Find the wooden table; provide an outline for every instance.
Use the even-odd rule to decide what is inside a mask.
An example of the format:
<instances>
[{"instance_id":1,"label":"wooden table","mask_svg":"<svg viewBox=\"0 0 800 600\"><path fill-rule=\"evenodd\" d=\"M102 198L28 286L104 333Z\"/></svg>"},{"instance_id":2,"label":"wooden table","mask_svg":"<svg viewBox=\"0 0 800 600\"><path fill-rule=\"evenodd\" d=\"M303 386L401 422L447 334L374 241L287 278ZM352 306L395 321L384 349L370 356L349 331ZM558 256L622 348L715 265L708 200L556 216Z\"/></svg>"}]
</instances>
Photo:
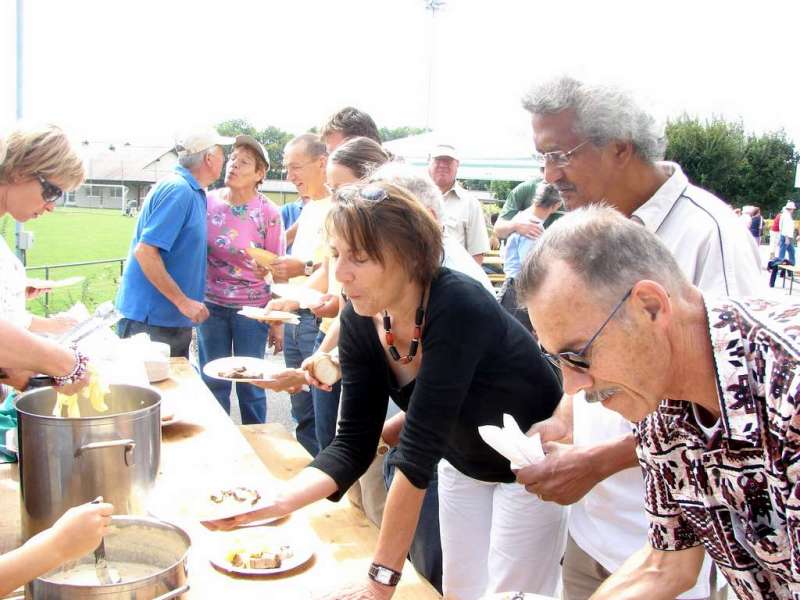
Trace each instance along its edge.
<instances>
[{"instance_id":1,"label":"wooden table","mask_svg":"<svg viewBox=\"0 0 800 600\"><path fill-rule=\"evenodd\" d=\"M793 286L795 275L800 272L800 267L793 265L787 264L785 265L778 265L778 267L784 271L784 274L782 287L785 288L786 276L788 276L790 281L789 295L792 295Z\"/></svg>"},{"instance_id":2,"label":"wooden table","mask_svg":"<svg viewBox=\"0 0 800 600\"><path fill-rule=\"evenodd\" d=\"M157 484L160 496L165 490L175 501L176 511L186 495L227 482L258 483L262 489L290 478L309 462L310 456L280 424L243 428L246 438L224 412L186 359L171 359L171 379L157 385L167 406L172 406L180 422L163 429L161 462ZM175 519L192 537L189 565L190 598L272 598L284 600L306 599L321 591L334 589L344 581L364 579L377 539L377 529L344 498L336 504L324 500L307 507L272 525L246 529L245 534L280 534L309 536L315 546L315 556L305 565L289 573L267 577L230 576L215 569L208 561L210 556L229 546L232 536L243 535L238 532L211 532L193 519ZM0 465L0 549L7 550L19 544L19 507L17 465ZM440 598L435 589L418 576L408 561L394 598L401 600L424 600Z\"/></svg>"}]
</instances>

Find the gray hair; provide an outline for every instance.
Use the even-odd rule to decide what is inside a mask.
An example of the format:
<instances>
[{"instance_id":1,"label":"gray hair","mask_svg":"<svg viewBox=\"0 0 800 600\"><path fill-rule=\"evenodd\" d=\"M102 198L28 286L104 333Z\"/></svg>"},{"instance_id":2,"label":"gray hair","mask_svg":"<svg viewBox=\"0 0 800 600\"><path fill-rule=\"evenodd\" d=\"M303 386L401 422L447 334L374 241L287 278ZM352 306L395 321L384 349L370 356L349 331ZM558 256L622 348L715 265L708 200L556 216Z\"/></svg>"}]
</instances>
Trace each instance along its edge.
<instances>
[{"instance_id":1,"label":"gray hair","mask_svg":"<svg viewBox=\"0 0 800 600\"><path fill-rule=\"evenodd\" d=\"M303 144L304 153L311 158L316 158L327 155L327 150L325 145L320 136L313 133L305 133L291 139L286 145L285 148L301 143Z\"/></svg>"},{"instance_id":2,"label":"gray hair","mask_svg":"<svg viewBox=\"0 0 800 600\"><path fill-rule=\"evenodd\" d=\"M630 141L638 156L649 163L663 159L666 143L664 127L652 115L639 105L629 91L610 85L589 85L568 76L561 76L534 86L522 99L522 106L532 114L556 114L568 109L574 110L576 114L575 133L584 136L597 146L605 146L615 140Z\"/></svg>"},{"instance_id":3,"label":"gray hair","mask_svg":"<svg viewBox=\"0 0 800 600\"><path fill-rule=\"evenodd\" d=\"M516 282L518 297L522 303L532 297L540 288L557 262L562 261L577 275L594 296L610 305L620 299L640 280L649 279L661 284L672 294L678 295L690 285L671 253L658 237L643 226L627 218L615 209L605 204L593 204L572 211L548 228L526 260Z\"/></svg>"},{"instance_id":4,"label":"gray hair","mask_svg":"<svg viewBox=\"0 0 800 600\"><path fill-rule=\"evenodd\" d=\"M433 213L434 219L441 225L444 214L444 206L442 193L428 174L412 167L406 163L398 161L393 161L384 164L373 173L370 181L384 180L407 190L426 208Z\"/></svg>"},{"instance_id":5,"label":"gray hair","mask_svg":"<svg viewBox=\"0 0 800 600\"><path fill-rule=\"evenodd\" d=\"M554 185L542 181L537 186L535 195L533 201L534 205L545 209L549 209L555 206L560 206L562 203L562 199L558 190Z\"/></svg>"},{"instance_id":6,"label":"gray hair","mask_svg":"<svg viewBox=\"0 0 800 600\"><path fill-rule=\"evenodd\" d=\"M178 163L183 167L191 171L191 170L195 169L201 165L207 155L212 154L217 146L214 146L195 153L179 156Z\"/></svg>"}]
</instances>

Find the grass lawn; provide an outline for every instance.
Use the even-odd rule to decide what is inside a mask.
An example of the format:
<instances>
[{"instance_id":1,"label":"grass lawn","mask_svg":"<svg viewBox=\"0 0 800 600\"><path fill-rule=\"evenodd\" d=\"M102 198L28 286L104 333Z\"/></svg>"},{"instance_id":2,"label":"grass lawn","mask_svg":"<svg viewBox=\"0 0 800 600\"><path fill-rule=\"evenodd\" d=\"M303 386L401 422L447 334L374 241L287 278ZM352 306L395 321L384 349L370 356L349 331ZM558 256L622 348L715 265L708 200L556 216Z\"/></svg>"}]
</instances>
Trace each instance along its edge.
<instances>
[{"instance_id":1,"label":"grass lawn","mask_svg":"<svg viewBox=\"0 0 800 600\"><path fill-rule=\"evenodd\" d=\"M35 237L33 247L28 253L27 267L31 277L45 278L45 271L34 267L95 260L125 258L137 219L124 216L117 210L67 208L60 207L53 213L42 216L25 224L25 230L33 232ZM114 297L119 283L120 273L120 263L50 269L48 279L61 279L75 275L82 275L87 278L81 285L55 290L49 295L47 308L43 297L29 302L29 309L36 314L58 312L67 308L77 301L81 301L91 309L98 304ZM0 220L0 235L4 236L10 247L14 247L14 221L7 215Z\"/></svg>"}]
</instances>

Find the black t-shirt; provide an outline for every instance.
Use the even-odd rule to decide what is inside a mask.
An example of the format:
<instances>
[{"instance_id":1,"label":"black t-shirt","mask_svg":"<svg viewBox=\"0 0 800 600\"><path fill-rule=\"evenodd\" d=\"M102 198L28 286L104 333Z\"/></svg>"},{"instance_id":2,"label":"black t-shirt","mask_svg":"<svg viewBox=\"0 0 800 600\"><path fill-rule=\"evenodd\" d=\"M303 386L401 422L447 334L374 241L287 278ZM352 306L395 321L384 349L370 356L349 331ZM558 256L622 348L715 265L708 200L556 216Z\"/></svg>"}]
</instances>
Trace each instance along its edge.
<instances>
[{"instance_id":1,"label":"black t-shirt","mask_svg":"<svg viewBox=\"0 0 800 600\"><path fill-rule=\"evenodd\" d=\"M493 296L478 283L465 275L442 268L431 285L422 336L423 356L416 379L401 389L397 385L371 317L358 316L349 303L342 311L339 350L342 372L341 412L336 439L310 464L331 476L337 483L339 491L330 498L336 500L365 472L374 457L386 413L389 395L407 413L398 448L392 461L417 488L426 488L440 459L444 457L465 475L489 482L514 482L508 461L483 442L476 429L482 424L501 425L504 412L514 416L523 430L551 415L561 398L560 384L529 332L502 308Z\"/></svg>"}]
</instances>

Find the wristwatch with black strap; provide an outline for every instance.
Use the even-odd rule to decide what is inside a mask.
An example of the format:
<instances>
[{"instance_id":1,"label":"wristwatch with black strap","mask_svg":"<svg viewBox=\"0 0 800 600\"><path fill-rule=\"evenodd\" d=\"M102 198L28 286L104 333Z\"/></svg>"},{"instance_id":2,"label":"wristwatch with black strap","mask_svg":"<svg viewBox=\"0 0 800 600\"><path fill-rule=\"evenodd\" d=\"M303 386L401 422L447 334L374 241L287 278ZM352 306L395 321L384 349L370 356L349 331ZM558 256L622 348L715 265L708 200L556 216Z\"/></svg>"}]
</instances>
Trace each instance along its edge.
<instances>
[{"instance_id":1,"label":"wristwatch with black strap","mask_svg":"<svg viewBox=\"0 0 800 600\"><path fill-rule=\"evenodd\" d=\"M393 587L397 585L401 577L401 573L383 565L372 563L369 568L368 575L373 581L386 586Z\"/></svg>"},{"instance_id":2,"label":"wristwatch with black strap","mask_svg":"<svg viewBox=\"0 0 800 600\"><path fill-rule=\"evenodd\" d=\"M311 260L309 260L305 262L304 269L304 273L306 276L310 276L314 271L314 262Z\"/></svg>"}]
</instances>

